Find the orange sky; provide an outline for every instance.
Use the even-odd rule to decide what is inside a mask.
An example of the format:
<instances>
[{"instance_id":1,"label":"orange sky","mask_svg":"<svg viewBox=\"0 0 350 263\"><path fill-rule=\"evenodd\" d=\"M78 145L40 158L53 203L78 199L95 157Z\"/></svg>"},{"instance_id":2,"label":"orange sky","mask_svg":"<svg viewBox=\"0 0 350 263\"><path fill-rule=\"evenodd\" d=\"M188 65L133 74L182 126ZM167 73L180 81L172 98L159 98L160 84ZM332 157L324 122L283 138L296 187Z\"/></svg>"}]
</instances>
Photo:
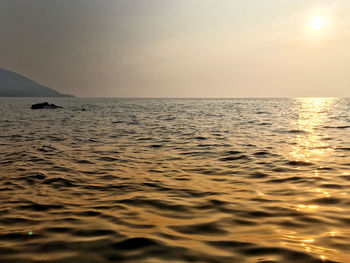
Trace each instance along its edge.
<instances>
[{"instance_id":1,"label":"orange sky","mask_svg":"<svg viewBox=\"0 0 350 263\"><path fill-rule=\"evenodd\" d=\"M350 42L350 1L260 0L237 1L233 0L118 0L50 0L3 0L0 4L0 31L1 35L0 56L0 67L15 71L61 92L82 96L125 97L272 97L325 96L350 97L350 54L349 50ZM320 30L313 30L310 26L310 19L320 14L326 23Z\"/></svg>"}]
</instances>

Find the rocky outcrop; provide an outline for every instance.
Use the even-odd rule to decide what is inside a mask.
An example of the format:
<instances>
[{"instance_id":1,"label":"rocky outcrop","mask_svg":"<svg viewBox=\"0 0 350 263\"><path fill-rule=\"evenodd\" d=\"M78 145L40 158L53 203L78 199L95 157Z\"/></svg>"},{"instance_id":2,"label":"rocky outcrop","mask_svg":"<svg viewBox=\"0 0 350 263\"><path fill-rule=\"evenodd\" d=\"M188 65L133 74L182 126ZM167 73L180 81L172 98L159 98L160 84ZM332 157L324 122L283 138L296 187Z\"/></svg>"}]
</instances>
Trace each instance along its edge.
<instances>
[{"instance_id":1,"label":"rocky outcrop","mask_svg":"<svg viewBox=\"0 0 350 263\"><path fill-rule=\"evenodd\" d=\"M31 107L31 109L54 109L63 108L60 106L58 106L54 104L49 104L48 102L44 102L44 103L33 104Z\"/></svg>"}]
</instances>

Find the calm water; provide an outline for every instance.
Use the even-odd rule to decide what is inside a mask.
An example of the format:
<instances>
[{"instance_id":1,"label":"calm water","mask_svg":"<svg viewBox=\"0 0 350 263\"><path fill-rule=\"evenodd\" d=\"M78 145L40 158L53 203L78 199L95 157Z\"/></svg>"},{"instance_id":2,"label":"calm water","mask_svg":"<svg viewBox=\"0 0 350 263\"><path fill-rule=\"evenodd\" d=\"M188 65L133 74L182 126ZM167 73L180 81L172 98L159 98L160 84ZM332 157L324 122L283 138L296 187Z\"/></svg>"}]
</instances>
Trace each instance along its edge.
<instances>
[{"instance_id":1,"label":"calm water","mask_svg":"<svg viewBox=\"0 0 350 263\"><path fill-rule=\"evenodd\" d=\"M214 100L101 99L81 99L75 98L53 99L48 100L65 108L56 110L30 110L30 104L46 100L33 98L17 99L0 98L0 262L248 262L350 262L350 99L248 99Z\"/></svg>"}]
</instances>

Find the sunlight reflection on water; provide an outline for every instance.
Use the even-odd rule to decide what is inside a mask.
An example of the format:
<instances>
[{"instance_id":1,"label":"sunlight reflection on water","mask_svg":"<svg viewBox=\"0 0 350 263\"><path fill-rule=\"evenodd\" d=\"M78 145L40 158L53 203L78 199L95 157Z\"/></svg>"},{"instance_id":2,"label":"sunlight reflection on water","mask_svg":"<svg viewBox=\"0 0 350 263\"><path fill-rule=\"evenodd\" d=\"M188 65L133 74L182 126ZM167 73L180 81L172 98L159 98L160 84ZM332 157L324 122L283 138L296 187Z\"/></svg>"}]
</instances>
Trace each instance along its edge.
<instances>
[{"instance_id":1,"label":"sunlight reflection on water","mask_svg":"<svg viewBox=\"0 0 350 263\"><path fill-rule=\"evenodd\" d=\"M328 117L328 112L337 101L335 98L297 98L298 112L299 116L297 121L298 125L298 129L301 134L296 135L296 145L292 147L291 154L295 159L307 162L311 162L316 160L325 159L333 149L330 146L328 142L324 140L328 135L321 129L320 129Z\"/></svg>"}]
</instances>

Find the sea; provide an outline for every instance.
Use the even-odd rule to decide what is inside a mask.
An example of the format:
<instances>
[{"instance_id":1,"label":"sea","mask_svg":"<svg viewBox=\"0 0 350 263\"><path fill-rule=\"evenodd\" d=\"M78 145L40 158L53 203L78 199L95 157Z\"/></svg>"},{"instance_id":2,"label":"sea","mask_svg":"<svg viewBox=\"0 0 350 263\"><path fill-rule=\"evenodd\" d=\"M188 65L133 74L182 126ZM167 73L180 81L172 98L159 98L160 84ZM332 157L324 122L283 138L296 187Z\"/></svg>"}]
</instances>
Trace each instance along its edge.
<instances>
[{"instance_id":1,"label":"sea","mask_svg":"<svg viewBox=\"0 0 350 263\"><path fill-rule=\"evenodd\" d=\"M187 262L210 263L232 262L243 263L280 263L350 262L350 99L327 98L255 99L124 99L102 98L0 98L0 263L88 263L103 262L180 263ZM30 105L46 101L62 106L62 109L31 110Z\"/></svg>"}]
</instances>

